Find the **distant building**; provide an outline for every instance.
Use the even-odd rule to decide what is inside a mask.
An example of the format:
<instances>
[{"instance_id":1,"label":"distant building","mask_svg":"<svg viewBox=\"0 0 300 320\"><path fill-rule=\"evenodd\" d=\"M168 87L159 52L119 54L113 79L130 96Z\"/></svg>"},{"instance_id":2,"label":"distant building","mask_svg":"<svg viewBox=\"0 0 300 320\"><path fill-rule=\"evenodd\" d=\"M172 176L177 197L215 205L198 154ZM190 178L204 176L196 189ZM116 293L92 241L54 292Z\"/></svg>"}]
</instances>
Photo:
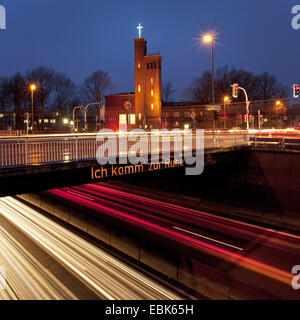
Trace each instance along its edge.
<instances>
[{"instance_id":1,"label":"distant building","mask_svg":"<svg viewBox=\"0 0 300 320\"><path fill-rule=\"evenodd\" d=\"M161 74L162 58L159 54L147 55L147 41L143 38L134 38L135 46L135 93L111 95L105 97L106 101L106 127L116 130L124 128L126 125L130 128L157 129L161 128L162 89L161 82Z\"/></svg>"},{"instance_id":2,"label":"distant building","mask_svg":"<svg viewBox=\"0 0 300 320\"><path fill-rule=\"evenodd\" d=\"M126 93L111 95L105 97L105 127L116 131L118 130L138 128L149 129L172 128L184 129L191 128L212 129L214 124L216 129L246 128L246 108L245 103L232 103L225 106L221 103L219 112L208 111L206 105L201 105L196 102L162 102L162 95L161 74L162 70L162 57L158 54L147 55L147 41L143 38L134 38L135 48L135 93ZM258 128L259 120L262 128L298 126L300 119L300 106L289 108L289 101L282 101L288 111L283 114L276 114L275 105L276 101L270 101L266 102L251 102L250 107L250 128Z\"/></svg>"},{"instance_id":3,"label":"distant building","mask_svg":"<svg viewBox=\"0 0 300 320\"><path fill-rule=\"evenodd\" d=\"M290 126L293 127L300 127L300 104L292 104L288 110L287 115L290 121Z\"/></svg>"}]
</instances>

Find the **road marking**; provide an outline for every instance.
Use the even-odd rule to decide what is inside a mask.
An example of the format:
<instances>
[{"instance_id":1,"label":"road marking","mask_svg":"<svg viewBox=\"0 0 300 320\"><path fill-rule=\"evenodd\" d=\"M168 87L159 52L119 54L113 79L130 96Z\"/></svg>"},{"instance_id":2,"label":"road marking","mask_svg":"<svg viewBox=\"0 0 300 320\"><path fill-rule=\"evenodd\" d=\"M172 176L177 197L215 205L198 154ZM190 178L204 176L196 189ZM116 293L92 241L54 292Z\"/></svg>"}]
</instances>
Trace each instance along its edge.
<instances>
[{"instance_id":1,"label":"road marking","mask_svg":"<svg viewBox=\"0 0 300 320\"><path fill-rule=\"evenodd\" d=\"M188 233L196 236L199 237L203 238L210 241L216 242L216 243L224 245L235 249L241 251L243 251L243 248L237 247L227 243L211 238L195 233L191 231L186 230L175 226L173 226L174 229Z\"/></svg>"},{"instance_id":2,"label":"road marking","mask_svg":"<svg viewBox=\"0 0 300 320\"><path fill-rule=\"evenodd\" d=\"M79 197L92 201L94 201L94 199L87 197L77 193L71 191L67 191L67 193L78 196Z\"/></svg>"}]
</instances>

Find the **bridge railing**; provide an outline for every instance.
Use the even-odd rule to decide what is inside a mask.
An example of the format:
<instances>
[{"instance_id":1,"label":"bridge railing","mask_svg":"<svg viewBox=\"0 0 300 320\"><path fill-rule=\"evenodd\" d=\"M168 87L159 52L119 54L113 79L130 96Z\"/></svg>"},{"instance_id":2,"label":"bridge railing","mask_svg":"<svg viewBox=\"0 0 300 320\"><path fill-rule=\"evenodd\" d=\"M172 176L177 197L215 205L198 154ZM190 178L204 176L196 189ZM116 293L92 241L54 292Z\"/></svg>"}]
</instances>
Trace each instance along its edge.
<instances>
[{"instance_id":1,"label":"bridge railing","mask_svg":"<svg viewBox=\"0 0 300 320\"><path fill-rule=\"evenodd\" d=\"M63 163L90 160L95 160L98 148L104 143L96 140L96 134L86 134L82 135L62 135L42 136L4 137L0 138L0 169L33 165L41 165L55 163ZM220 148L244 145L248 145L250 140L248 135L244 134L206 134L204 146L206 149L211 148ZM135 140L134 135L131 135L133 141L129 141L121 135L117 137L118 142L117 145L113 144L109 145L107 153L118 156L120 155L124 156L128 155L133 145L140 139L139 135ZM159 144L156 148L158 153L164 152L163 147L163 143L164 139L168 140L168 133L159 134ZM176 152L176 151L185 150L183 145L174 144L174 137L171 141L171 151ZM145 140L147 145L149 153L153 147L149 138L149 134L145 134ZM195 138L192 143L195 145ZM123 138L124 142L119 140ZM184 143L184 138L181 142Z\"/></svg>"},{"instance_id":2,"label":"bridge railing","mask_svg":"<svg viewBox=\"0 0 300 320\"><path fill-rule=\"evenodd\" d=\"M251 145L254 147L273 147L279 149L295 149L299 150L300 148L300 140L297 136L282 134L277 134L275 135L259 135L250 138Z\"/></svg>"}]
</instances>

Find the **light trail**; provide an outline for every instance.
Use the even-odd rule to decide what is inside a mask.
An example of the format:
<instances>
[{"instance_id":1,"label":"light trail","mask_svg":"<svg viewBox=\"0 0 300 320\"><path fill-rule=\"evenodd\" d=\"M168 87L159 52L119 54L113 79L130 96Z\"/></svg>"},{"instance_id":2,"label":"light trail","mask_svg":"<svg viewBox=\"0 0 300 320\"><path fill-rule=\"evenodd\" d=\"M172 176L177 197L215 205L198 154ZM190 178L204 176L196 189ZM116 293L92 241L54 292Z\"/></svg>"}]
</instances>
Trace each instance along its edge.
<instances>
[{"instance_id":1,"label":"light trail","mask_svg":"<svg viewBox=\"0 0 300 320\"><path fill-rule=\"evenodd\" d=\"M184 252L186 248L205 253L223 261L218 268L219 271L223 269L234 275L236 271L240 280L247 283L249 276L255 273L257 278L263 276L267 282L272 281L282 286L282 290L288 294L296 293L291 289L291 281L293 277L290 270L294 265L299 264L300 250L300 237L295 235L274 230L196 210L190 209L163 201L154 199L150 196L141 192L136 194L133 187L130 193L120 188L103 183L99 183L58 190L47 191L52 195L70 202L73 206L85 208L101 215L123 224L125 229L127 224L134 226L137 234L144 237L147 232L149 239L154 234L177 245L178 249ZM90 197L93 201L77 197L67 192L72 190L86 197ZM263 285L261 281L252 279L258 286Z\"/></svg>"},{"instance_id":2,"label":"light trail","mask_svg":"<svg viewBox=\"0 0 300 320\"><path fill-rule=\"evenodd\" d=\"M0 200L0 211L1 215L44 250L98 296L102 299L120 300L159 299L181 299L181 297L153 280L125 264L104 251L42 215L28 206L15 199L9 197ZM7 289L2 292L1 298L6 299L76 299L77 297L68 290L66 286L59 282L20 245L11 239L4 230L0 229L0 246L5 255L0 255L0 264L7 269Z\"/></svg>"},{"instance_id":3,"label":"light trail","mask_svg":"<svg viewBox=\"0 0 300 320\"><path fill-rule=\"evenodd\" d=\"M192 232L188 230L180 228L180 227L173 226L174 229L188 233L197 237L199 237L222 245L227 246L236 250L243 251L243 248L238 247L224 242L223 241L219 241L215 239L201 235L198 233Z\"/></svg>"}]
</instances>

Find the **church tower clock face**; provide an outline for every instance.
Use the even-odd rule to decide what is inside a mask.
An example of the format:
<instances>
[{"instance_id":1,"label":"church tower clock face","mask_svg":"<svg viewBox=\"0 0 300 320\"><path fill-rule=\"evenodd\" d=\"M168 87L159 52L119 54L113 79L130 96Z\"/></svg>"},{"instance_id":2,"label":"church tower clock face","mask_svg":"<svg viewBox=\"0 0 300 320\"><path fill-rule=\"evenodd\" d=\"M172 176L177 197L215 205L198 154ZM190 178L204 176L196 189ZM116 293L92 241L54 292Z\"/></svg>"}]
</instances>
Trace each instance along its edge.
<instances>
[{"instance_id":1,"label":"church tower clock face","mask_svg":"<svg viewBox=\"0 0 300 320\"><path fill-rule=\"evenodd\" d=\"M132 108L132 102L128 100L127 100L123 102L123 109L127 111L131 110Z\"/></svg>"}]
</instances>

